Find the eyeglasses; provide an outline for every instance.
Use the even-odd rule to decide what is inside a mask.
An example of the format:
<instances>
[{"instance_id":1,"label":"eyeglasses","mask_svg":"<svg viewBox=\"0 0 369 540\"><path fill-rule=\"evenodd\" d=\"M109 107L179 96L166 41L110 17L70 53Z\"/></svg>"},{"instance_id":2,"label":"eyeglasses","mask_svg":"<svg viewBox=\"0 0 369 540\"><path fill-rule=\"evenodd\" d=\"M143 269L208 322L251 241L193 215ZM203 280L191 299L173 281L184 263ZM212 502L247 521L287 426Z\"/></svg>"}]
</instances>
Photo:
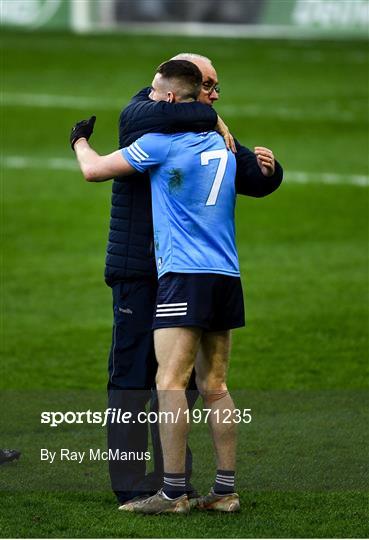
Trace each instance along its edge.
<instances>
[{"instance_id":1,"label":"eyeglasses","mask_svg":"<svg viewBox=\"0 0 369 540\"><path fill-rule=\"evenodd\" d=\"M210 95L213 91L214 91L219 94L220 92L220 87L218 83L214 84L208 83L210 82L206 82L202 84L202 87L205 92Z\"/></svg>"}]
</instances>

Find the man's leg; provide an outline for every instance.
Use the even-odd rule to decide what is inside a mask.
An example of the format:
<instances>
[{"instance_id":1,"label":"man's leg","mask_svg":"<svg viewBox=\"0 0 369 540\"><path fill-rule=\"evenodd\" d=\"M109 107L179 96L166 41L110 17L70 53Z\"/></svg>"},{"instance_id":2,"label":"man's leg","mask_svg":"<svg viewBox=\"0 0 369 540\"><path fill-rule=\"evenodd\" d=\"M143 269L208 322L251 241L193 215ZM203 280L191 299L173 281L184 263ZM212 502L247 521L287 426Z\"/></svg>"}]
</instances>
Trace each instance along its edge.
<instances>
[{"instance_id":1,"label":"man's leg","mask_svg":"<svg viewBox=\"0 0 369 540\"><path fill-rule=\"evenodd\" d=\"M150 429L153 446L155 469L155 473L150 476L152 476L152 480L155 484L159 483L157 490L162 485L162 481L164 470L163 458L160 439L159 428L159 422L155 423L150 423ZM189 498L198 497L196 490L193 487L191 483L192 467L192 451L187 443L186 450L185 470L186 480L186 490ZM196 402L199 395L195 380L195 370L193 370L187 386L186 392L187 406L188 410L192 410ZM150 411L158 413L159 409L158 396L156 389L152 393L150 404Z\"/></svg>"},{"instance_id":2,"label":"man's leg","mask_svg":"<svg viewBox=\"0 0 369 540\"><path fill-rule=\"evenodd\" d=\"M154 383L156 368L151 326L153 309L156 296L156 284L145 280L117 284L113 289L114 327L109 363L109 381L108 385L109 401L109 406L131 412L133 417L145 409L145 403L150 399L150 389ZM146 465L145 460L137 461L110 460L109 466L112 488L121 504L143 492L140 483L144 480ZM131 422L127 424L116 423L108 425L108 445L110 450L145 452L147 448L147 424Z\"/></svg>"},{"instance_id":3,"label":"man's leg","mask_svg":"<svg viewBox=\"0 0 369 540\"><path fill-rule=\"evenodd\" d=\"M120 422L116 423L109 422L107 427L108 433L108 447L114 455L116 451L121 452L134 452L140 455L147 451L147 425L141 424L135 420L140 412L145 410L145 406L150 396L150 391L145 391L117 389L110 387L108 394L108 404L109 408L131 413L132 417L130 423L124 423ZM139 459L126 461L114 458L109 460L109 472L111 480L111 485L119 504L123 504L127 501L144 494L140 489L139 484L143 479L145 475L146 463L144 459Z\"/></svg>"},{"instance_id":4,"label":"man's leg","mask_svg":"<svg viewBox=\"0 0 369 540\"><path fill-rule=\"evenodd\" d=\"M126 505L121 509L147 514L170 513L188 513L190 509L190 504L185 493L186 489L185 480L185 460L187 436L189 428L188 418L184 413L187 409L188 405L185 391L194 366L195 359L199 346L202 332L199 328L181 327L155 329L154 334L155 350L158 363L158 369L156 381L159 399L159 412L162 416L159 420L160 434L162 445L164 465L164 477L163 488L155 495L143 501ZM166 421L163 415L168 415Z\"/></svg>"},{"instance_id":5,"label":"man's leg","mask_svg":"<svg viewBox=\"0 0 369 540\"><path fill-rule=\"evenodd\" d=\"M188 417L183 413L188 407L185 391L192 372L202 333L201 329L184 327L182 328L164 328L155 330L154 334L155 350L158 361L157 384L159 395L159 407L160 413L170 413L174 415L175 421L166 422L160 421L160 434L163 452L164 469L165 473L174 474L185 474L185 460L187 436L189 428Z\"/></svg>"},{"instance_id":6,"label":"man's leg","mask_svg":"<svg viewBox=\"0 0 369 540\"><path fill-rule=\"evenodd\" d=\"M208 418L215 450L217 466L217 474L212 492L200 500L199 507L203 509L219 510L231 512L239 509L239 497L234 492L234 484L236 453L236 425L233 421L234 404L226 385L226 379L230 347L230 330L220 332L204 332L202 340L202 354L198 357L196 365L197 385L204 401L204 407L211 410ZM225 418L229 421L224 422Z\"/></svg>"},{"instance_id":7,"label":"man's leg","mask_svg":"<svg viewBox=\"0 0 369 540\"><path fill-rule=\"evenodd\" d=\"M227 469L234 470L235 466L236 452L236 426L234 422L228 423L223 423L225 411L234 411L234 403L227 389L226 380L231 340L229 331L221 332L204 332L202 337L201 350L202 354L198 356L196 364L196 376L197 385L204 401L204 406L212 411L209 417L209 424L215 449L218 469Z\"/></svg>"}]
</instances>

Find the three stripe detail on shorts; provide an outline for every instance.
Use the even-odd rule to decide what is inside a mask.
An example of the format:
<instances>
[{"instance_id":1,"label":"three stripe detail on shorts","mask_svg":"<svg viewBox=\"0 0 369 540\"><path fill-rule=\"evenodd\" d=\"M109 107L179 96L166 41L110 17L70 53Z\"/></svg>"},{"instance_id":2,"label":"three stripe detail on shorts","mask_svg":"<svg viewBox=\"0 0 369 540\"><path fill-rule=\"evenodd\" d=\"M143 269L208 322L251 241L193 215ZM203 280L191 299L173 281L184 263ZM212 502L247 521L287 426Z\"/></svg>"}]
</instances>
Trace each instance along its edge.
<instances>
[{"instance_id":1,"label":"three stripe detail on shorts","mask_svg":"<svg viewBox=\"0 0 369 540\"><path fill-rule=\"evenodd\" d=\"M180 303L176 303L158 304L156 308L156 317L182 316L187 315L187 302Z\"/></svg>"}]
</instances>

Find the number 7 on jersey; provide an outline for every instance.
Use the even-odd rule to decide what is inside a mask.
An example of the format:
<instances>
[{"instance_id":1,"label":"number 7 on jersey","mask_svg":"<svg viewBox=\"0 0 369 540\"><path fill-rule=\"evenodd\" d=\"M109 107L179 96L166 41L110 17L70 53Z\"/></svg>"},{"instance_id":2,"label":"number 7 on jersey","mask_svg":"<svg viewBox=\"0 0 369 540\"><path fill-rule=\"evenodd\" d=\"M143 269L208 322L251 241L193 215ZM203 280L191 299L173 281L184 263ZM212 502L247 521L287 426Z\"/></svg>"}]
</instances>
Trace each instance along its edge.
<instances>
[{"instance_id":1,"label":"number 7 on jersey","mask_svg":"<svg viewBox=\"0 0 369 540\"><path fill-rule=\"evenodd\" d=\"M225 173L228 157L228 153L226 149L221 149L219 150L209 151L201 153L201 165L205 166L208 165L210 160L218 159L219 161L217 169L213 183L208 198L206 202L206 206L210 206L216 204L222 181Z\"/></svg>"}]
</instances>

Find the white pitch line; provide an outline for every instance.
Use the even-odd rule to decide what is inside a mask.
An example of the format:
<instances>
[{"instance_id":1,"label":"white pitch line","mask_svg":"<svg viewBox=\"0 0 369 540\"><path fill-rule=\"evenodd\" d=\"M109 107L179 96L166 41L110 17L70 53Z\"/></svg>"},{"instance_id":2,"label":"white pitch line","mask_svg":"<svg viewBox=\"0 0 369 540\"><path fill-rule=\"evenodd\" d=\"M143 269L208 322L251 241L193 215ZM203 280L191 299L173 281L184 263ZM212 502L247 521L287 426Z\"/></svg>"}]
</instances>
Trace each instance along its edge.
<instances>
[{"instance_id":1,"label":"white pitch line","mask_svg":"<svg viewBox=\"0 0 369 540\"><path fill-rule=\"evenodd\" d=\"M284 172L284 182L288 184L293 183L305 184L310 183L317 183L337 185L337 184L350 185L365 187L369 185L369 176L363 175L348 175L329 172L325 172L319 173L303 171L287 171ZM38 158L14 155L10 156L2 157L0 164L2 169L29 169L50 170L75 171L79 170L76 160L72 158Z\"/></svg>"},{"instance_id":2,"label":"white pitch line","mask_svg":"<svg viewBox=\"0 0 369 540\"><path fill-rule=\"evenodd\" d=\"M331 185L344 184L353 185L361 187L365 187L369 185L369 176L361 175L347 175L328 172L318 173L302 171L285 171L284 180L288 183L299 183L301 184L314 183L333 184Z\"/></svg>"},{"instance_id":3,"label":"white pitch line","mask_svg":"<svg viewBox=\"0 0 369 540\"><path fill-rule=\"evenodd\" d=\"M349 110L340 110L336 107L328 105L323 109L300 109L295 107L279 106L278 105L267 108L259 105L223 105L221 103L217 109L221 115L251 118L270 117L291 121L325 121L342 123L348 123L360 121L355 113Z\"/></svg>"},{"instance_id":4,"label":"white pitch line","mask_svg":"<svg viewBox=\"0 0 369 540\"><path fill-rule=\"evenodd\" d=\"M11 93L5 92L1 92L0 99L2 106L18 106L27 107L50 108L63 108L74 109L93 108L103 110L111 110L123 108L124 100L119 101L110 99L103 99L79 96L75 96L48 94Z\"/></svg>"},{"instance_id":5,"label":"white pitch line","mask_svg":"<svg viewBox=\"0 0 369 540\"><path fill-rule=\"evenodd\" d=\"M351 110L343 110L328 103L326 106L321 109L315 108L309 111L304 108L292 107L277 105L270 107L266 107L252 104L246 105L228 105L219 103L216 108L222 115L251 118L256 117L263 117L267 116L292 121L318 121L327 120L342 123L360 122L363 118ZM110 110L120 111L126 103L125 99L120 100L114 99L64 95L17 93L1 92L0 99L2 106L19 106L23 107L81 109Z\"/></svg>"},{"instance_id":6,"label":"white pitch line","mask_svg":"<svg viewBox=\"0 0 369 540\"><path fill-rule=\"evenodd\" d=\"M69 170L78 171L78 166L76 159L62 158L49 158L45 159L22 156L9 156L1 158L1 168L14 169L32 169L63 170Z\"/></svg>"}]
</instances>

